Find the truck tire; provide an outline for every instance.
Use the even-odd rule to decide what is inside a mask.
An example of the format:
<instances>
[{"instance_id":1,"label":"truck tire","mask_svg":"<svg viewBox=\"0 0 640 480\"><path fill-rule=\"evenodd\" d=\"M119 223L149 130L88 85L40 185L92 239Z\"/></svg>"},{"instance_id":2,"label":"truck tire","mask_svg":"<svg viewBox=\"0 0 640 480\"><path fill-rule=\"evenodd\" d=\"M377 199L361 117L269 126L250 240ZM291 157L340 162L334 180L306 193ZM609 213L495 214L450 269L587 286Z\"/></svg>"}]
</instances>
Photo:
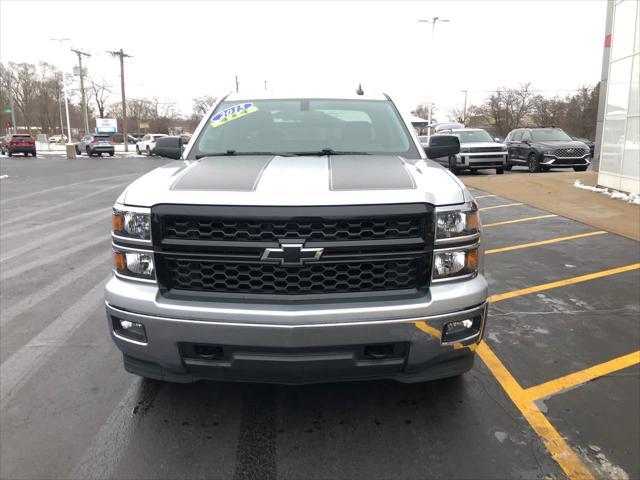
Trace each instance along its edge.
<instances>
[{"instance_id":1,"label":"truck tire","mask_svg":"<svg viewBox=\"0 0 640 480\"><path fill-rule=\"evenodd\" d=\"M498 175L504 174L504 167L499 167L497 168L496 169L496 174L500 174Z\"/></svg>"},{"instance_id":2,"label":"truck tire","mask_svg":"<svg viewBox=\"0 0 640 480\"><path fill-rule=\"evenodd\" d=\"M513 166L513 165L510 160L509 156L508 155L505 161L504 167L503 167L505 171L511 171Z\"/></svg>"},{"instance_id":3,"label":"truck tire","mask_svg":"<svg viewBox=\"0 0 640 480\"><path fill-rule=\"evenodd\" d=\"M114 156L114 152L109 152L109 156L112 157Z\"/></svg>"},{"instance_id":4,"label":"truck tire","mask_svg":"<svg viewBox=\"0 0 640 480\"><path fill-rule=\"evenodd\" d=\"M136 145L136 153L139 155L143 154L142 153L138 145Z\"/></svg>"},{"instance_id":5,"label":"truck tire","mask_svg":"<svg viewBox=\"0 0 640 480\"><path fill-rule=\"evenodd\" d=\"M537 173L541 171L539 161L536 154L535 153L531 153L528 158L528 162L529 172L533 173Z\"/></svg>"},{"instance_id":6,"label":"truck tire","mask_svg":"<svg viewBox=\"0 0 640 480\"><path fill-rule=\"evenodd\" d=\"M86 149L86 153L90 158L92 155L92 154L90 149L87 145Z\"/></svg>"},{"instance_id":7,"label":"truck tire","mask_svg":"<svg viewBox=\"0 0 640 480\"><path fill-rule=\"evenodd\" d=\"M149 147L147 145L146 150L146 152L147 156L151 156L151 152Z\"/></svg>"},{"instance_id":8,"label":"truck tire","mask_svg":"<svg viewBox=\"0 0 640 480\"><path fill-rule=\"evenodd\" d=\"M458 175L459 171L459 170L456 164L456 157L454 156L450 156L449 159L448 163L449 165L449 169L454 175Z\"/></svg>"}]
</instances>

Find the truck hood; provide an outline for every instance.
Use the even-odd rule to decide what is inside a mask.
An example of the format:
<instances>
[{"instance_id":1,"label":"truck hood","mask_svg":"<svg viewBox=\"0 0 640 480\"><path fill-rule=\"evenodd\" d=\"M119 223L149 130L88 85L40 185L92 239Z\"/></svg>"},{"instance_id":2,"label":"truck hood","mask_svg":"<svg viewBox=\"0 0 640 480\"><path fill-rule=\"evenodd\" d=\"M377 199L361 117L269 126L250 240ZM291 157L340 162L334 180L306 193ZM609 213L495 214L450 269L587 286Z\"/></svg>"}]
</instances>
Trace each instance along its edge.
<instances>
[{"instance_id":1,"label":"truck hood","mask_svg":"<svg viewBox=\"0 0 640 480\"><path fill-rule=\"evenodd\" d=\"M461 148L465 148L486 147L496 147L494 148L499 149L504 146L505 146L505 144L496 142L468 142L461 144Z\"/></svg>"},{"instance_id":2,"label":"truck hood","mask_svg":"<svg viewBox=\"0 0 640 480\"><path fill-rule=\"evenodd\" d=\"M129 185L117 201L126 205L149 207L159 204L241 205L280 205L285 206L414 203L427 203L435 205L459 204L465 201L464 185L455 177L436 163L429 160L409 160L396 156L364 155L308 156L291 157L264 155L207 157L193 161L175 161L149 172Z\"/></svg>"}]
</instances>

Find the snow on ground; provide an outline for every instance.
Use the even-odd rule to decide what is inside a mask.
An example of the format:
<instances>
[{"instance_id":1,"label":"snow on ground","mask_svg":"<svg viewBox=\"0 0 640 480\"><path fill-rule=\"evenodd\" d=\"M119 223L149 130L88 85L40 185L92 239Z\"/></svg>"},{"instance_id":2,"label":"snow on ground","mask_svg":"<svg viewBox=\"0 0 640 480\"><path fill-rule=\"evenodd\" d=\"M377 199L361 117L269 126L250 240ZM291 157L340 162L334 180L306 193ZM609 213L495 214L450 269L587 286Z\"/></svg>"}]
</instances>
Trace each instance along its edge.
<instances>
[{"instance_id":1,"label":"snow on ground","mask_svg":"<svg viewBox=\"0 0 640 480\"><path fill-rule=\"evenodd\" d=\"M596 187L585 185L579 180L575 180L574 185L577 188L603 194L608 196L613 199L621 200L631 204L640 205L640 195L632 193L627 194L625 193L603 187Z\"/></svg>"},{"instance_id":2,"label":"snow on ground","mask_svg":"<svg viewBox=\"0 0 640 480\"><path fill-rule=\"evenodd\" d=\"M7 174L3 175L0 175L0 180L4 179L9 178L9 175L5 175Z\"/></svg>"}]
</instances>

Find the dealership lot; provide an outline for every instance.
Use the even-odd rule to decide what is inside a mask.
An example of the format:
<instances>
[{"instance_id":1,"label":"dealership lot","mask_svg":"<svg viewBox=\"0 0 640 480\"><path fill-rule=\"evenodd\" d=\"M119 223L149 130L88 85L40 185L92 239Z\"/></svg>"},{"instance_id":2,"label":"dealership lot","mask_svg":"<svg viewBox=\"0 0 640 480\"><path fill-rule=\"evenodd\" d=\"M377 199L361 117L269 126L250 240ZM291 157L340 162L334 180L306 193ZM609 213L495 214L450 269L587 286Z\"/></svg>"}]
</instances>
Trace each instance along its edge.
<instances>
[{"instance_id":1,"label":"dealership lot","mask_svg":"<svg viewBox=\"0 0 640 480\"><path fill-rule=\"evenodd\" d=\"M167 161L159 158L123 157L68 160L53 154L41 158L0 158L1 192L0 245L1 358L0 477L5 478L431 478L639 478L640 419L637 407L640 402L639 243L475 188L485 226L486 272L492 295L486 341L478 349L476 367L462 378L415 385L386 382L343 383L299 387L202 382L185 386L140 380L123 371L120 356L108 335L101 292L111 265L109 229L110 206L129 180Z\"/></svg>"}]
</instances>

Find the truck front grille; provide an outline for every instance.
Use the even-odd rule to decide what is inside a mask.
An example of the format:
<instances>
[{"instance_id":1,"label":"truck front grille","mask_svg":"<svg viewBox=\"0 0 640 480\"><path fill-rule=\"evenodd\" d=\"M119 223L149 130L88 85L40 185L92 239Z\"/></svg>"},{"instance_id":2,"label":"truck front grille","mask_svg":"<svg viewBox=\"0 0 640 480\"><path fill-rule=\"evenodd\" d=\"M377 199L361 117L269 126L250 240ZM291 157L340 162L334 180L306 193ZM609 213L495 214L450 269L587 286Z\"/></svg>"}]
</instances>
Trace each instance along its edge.
<instances>
[{"instance_id":1,"label":"truck front grille","mask_svg":"<svg viewBox=\"0 0 640 480\"><path fill-rule=\"evenodd\" d=\"M158 283L162 295L234 301L243 300L278 301L284 298L303 300L308 297L328 299L409 295L416 296L424 294L429 285L433 244L433 207L425 203L388 205L310 207L246 207L179 205L159 205L151 208L152 234ZM323 249L322 255L297 259L281 258L266 249L282 252L282 246L294 243L296 250Z\"/></svg>"},{"instance_id":2,"label":"truck front grille","mask_svg":"<svg viewBox=\"0 0 640 480\"><path fill-rule=\"evenodd\" d=\"M219 241L241 241L262 242L277 241L281 239L298 239L320 241L362 240L411 238L420 236L422 219L418 217L397 217L399 218L328 220L319 219L313 220L290 220L276 221L246 220L229 220L198 218L183 219L169 218L165 223L165 238L174 239L193 239Z\"/></svg>"},{"instance_id":3,"label":"truck front grille","mask_svg":"<svg viewBox=\"0 0 640 480\"><path fill-rule=\"evenodd\" d=\"M384 260L346 263L324 263L306 264L296 268L288 268L280 265L251 263L225 263L214 261L180 258L168 258L165 263L171 282L170 288L179 290L209 292L284 295L301 295L364 292L415 289L425 282L426 266L419 259Z\"/></svg>"},{"instance_id":4,"label":"truck front grille","mask_svg":"<svg viewBox=\"0 0 640 480\"><path fill-rule=\"evenodd\" d=\"M475 153L494 152L502 152L502 151L501 147L471 147L470 150L471 153Z\"/></svg>"}]
</instances>

